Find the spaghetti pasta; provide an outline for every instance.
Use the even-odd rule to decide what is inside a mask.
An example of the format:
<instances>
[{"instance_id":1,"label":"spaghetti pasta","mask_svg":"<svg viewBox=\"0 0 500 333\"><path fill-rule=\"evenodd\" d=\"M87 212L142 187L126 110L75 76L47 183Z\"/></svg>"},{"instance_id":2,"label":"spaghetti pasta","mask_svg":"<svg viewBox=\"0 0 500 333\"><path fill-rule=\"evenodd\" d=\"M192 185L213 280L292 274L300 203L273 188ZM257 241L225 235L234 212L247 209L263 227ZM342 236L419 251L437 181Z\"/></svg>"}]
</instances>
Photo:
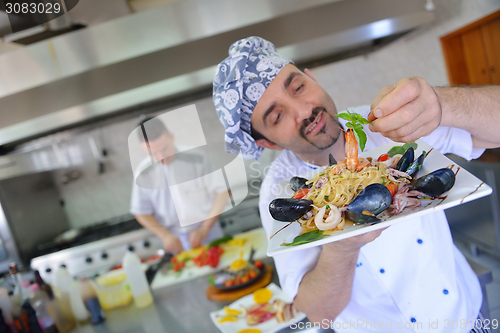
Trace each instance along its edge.
<instances>
[{"instance_id":1,"label":"spaghetti pasta","mask_svg":"<svg viewBox=\"0 0 500 333\"><path fill-rule=\"evenodd\" d=\"M329 206L335 206L341 209L348 204L366 187L371 184L376 183L387 185L391 183L399 184L389 178L388 167L382 163L376 163L376 165L371 164L358 171L350 171L346 169L339 174L333 169L337 166L330 166L305 183L308 184L312 183L311 189L304 199L313 200L313 209L312 214L308 214L297 220L307 231L317 229L315 222L315 217L322 207L327 206L325 217L328 216ZM342 229L345 224L345 217L342 217L342 221L334 229Z\"/></svg>"}]
</instances>

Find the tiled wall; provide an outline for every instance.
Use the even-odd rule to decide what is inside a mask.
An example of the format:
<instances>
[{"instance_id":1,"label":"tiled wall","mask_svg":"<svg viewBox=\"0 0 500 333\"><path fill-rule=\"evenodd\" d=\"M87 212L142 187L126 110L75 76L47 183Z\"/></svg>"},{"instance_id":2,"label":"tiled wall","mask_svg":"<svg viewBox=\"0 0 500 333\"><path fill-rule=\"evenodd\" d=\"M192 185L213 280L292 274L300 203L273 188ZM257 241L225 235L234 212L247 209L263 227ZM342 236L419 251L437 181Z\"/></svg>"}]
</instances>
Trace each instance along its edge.
<instances>
[{"instance_id":1,"label":"tiled wall","mask_svg":"<svg viewBox=\"0 0 500 333\"><path fill-rule=\"evenodd\" d=\"M424 78L432 85L447 85L448 81L439 38L444 35L479 19L500 8L500 0L434 0L436 7L437 22L409 34L380 50L366 56L361 56L315 68L311 72L332 96L339 110L347 107L370 103L375 96L384 86L393 84L405 77L420 76ZM80 154L85 163L76 167L81 173L80 178L65 185L60 184L60 189L66 204L65 209L71 225L75 228L91 224L128 213L132 176L127 147L127 137L136 125L138 119L130 119L103 128L103 141L109 152L105 162L106 171L102 174L97 174L98 162L93 158L88 142L88 133L77 136L71 144L76 155ZM223 130L218 122L210 97L195 102L200 113L206 137L223 137ZM259 177L258 170L262 171L277 154L268 150L263 156L261 162L249 168L250 161L247 165L249 177Z\"/></svg>"}]
</instances>

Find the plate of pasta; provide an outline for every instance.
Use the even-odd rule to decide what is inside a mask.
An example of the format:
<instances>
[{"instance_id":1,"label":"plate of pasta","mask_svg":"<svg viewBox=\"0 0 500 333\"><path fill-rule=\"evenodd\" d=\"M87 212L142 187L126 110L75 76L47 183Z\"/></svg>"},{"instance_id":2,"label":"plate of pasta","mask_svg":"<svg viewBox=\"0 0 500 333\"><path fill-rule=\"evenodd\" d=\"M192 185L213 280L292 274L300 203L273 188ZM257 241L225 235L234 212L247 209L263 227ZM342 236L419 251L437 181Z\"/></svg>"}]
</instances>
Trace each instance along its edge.
<instances>
[{"instance_id":1,"label":"plate of pasta","mask_svg":"<svg viewBox=\"0 0 500 333\"><path fill-rule=\"evenodd\" d=\"M267 253L270 256L317 246L351 237L389 226L407 219L424 215L437 210L442 210L489 195L492 191L491 187L421 140L405 145L393 143L362 153L358 157L356 144L356 152L350 156L349 149L349 140L346 132L347 146L347 159L337 163L332 157L329 165L281 182L280 186L283 190L279 196L269 204L269 210L273 219Z\"/></svg>"}]
</instances>

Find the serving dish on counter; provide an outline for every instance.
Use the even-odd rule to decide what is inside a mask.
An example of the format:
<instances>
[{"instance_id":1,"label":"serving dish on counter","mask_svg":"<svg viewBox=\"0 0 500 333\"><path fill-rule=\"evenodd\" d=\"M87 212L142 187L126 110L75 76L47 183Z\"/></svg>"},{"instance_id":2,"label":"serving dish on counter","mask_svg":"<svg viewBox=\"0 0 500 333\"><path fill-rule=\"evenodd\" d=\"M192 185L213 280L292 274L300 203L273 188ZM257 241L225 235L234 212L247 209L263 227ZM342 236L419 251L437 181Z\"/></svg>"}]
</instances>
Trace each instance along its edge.
<instances>
[{"instance_id":1,"label":"serving dish on counter","mask_svg":"<svg viewBox=\"0 0 500 333\"><path fill-rule=\"evenodd\" d=\"M425 215L435 211L447 209L488 195L492 193L491 187L446 157L423 141L417 140L418 147L415 151L415 156L419 156L424 150L427 154L418 176L421 176L442 168L451 168L455 173L455 184L450 190L439 197L432 200L421 200L421 206L414 209L405 209L402 213L393 216L387 215L381 218L381 222L374 224L357 224L345 225L342 230L327 232L324 238L299 245L289 246L283 245L293 242L295 238L303 233L302 227L296 222L286 223L275 220L272 221L271 237L268 241L267 255L272 256L313 247L355 236L386 227L410 219ZM390 149L398 144L391 143L360 154L360 157L371 157L375 159L381 155L387 153ZM280 197L286 197L291 198L294 194L287 179L286 180L280 183L280 187L284 189ZM325 169L316 169L299 176L309 180Z\"/></svg>"},{"instance_id":2,"label":"serving dish on counter","mask_svg":"<svg viewBox=\"0 0 500 333\"><path fill-rule=\"evenodd\" d=\"M228 305L225 309L218 310L210 313L210 317L215 326L223 333L236 333L246 329L254 329L258 330L262 333L273 333L290 326L291 324L299 322L305 318L305 314L299 312L295 314L295 316L288 321L279 323L275 316L261 323L254 325L249 325L245 318L245 310L242 308L249 309L257 304L254 299L254 294L249 295L241 298ZM272 283L265 288L271 292L272 296L266 303L270 305L276 300L280 300L289 303L291 301L281 289L276 284ZM235 316L237 321L225 321L220 320L229 314L227 308L230 311L238 311L242 313Z\"/></svg>"}]
</instances>

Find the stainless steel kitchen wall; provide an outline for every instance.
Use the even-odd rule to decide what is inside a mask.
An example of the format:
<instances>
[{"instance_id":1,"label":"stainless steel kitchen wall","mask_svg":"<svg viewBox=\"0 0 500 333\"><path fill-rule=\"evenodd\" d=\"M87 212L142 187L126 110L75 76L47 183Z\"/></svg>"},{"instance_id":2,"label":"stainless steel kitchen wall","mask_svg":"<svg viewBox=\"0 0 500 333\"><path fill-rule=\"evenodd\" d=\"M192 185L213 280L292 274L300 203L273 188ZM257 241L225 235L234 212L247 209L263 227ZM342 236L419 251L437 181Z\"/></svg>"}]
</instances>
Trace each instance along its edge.
<instances>
[{"instance_id":1,"label":"stainless steel kitchen wall","mask_svg":"<svg viewBox=\"0 0 500 333\"><path fill-rule=\"evenodd\" d=\"M338 109L363 104L368 104L383 86L393 84L404 77L418 75L428 80L431 85L447 85L448 81L439 39L442 36L499 9L500 3L496 0L479 0L474 2L463 0L435 0L437 21L429 26L411 33L383 48L366 56L361 56L313 68L312 73L335 101ZM137 123L137 112L133 119L121 118L96 127L101 128L103 141L108 153L104 158L105 172L98 174L98 161L91 151L88 138L90 132L99 143L100 131L96 129L64 132L28 143L19 147L23 159L32 163L38 163L39 167L57 167L63 165L56 173L60 180L69 171L73 169L80 171L80 177L65 184L59 183L59 190L66 203L65 208L71 226L81 226L95 223L128 212L132 175L128 159L126 138ZM198 110L205 115L203 120L211 129L205 135L222 136L223 132L215 116L215 112L210 97L189 101L182 105L196 103ZM248 164L249 177L261 177L272 159L276 156L275 152L267 151L260 163ZM54 148L49 143L52 138L59 141L60 162L54 152ZM38 144L47 147L28 152L31 147L36 147ZM254 182L256 189L250 189L254 194L258 189L258 182ZM158 109L154 114L162 113L168 109ZM73 155L72 161L65 157L68 153ZM69 153L67 152L65 140L69 142Z\"/></svg>"}]
</instances>

